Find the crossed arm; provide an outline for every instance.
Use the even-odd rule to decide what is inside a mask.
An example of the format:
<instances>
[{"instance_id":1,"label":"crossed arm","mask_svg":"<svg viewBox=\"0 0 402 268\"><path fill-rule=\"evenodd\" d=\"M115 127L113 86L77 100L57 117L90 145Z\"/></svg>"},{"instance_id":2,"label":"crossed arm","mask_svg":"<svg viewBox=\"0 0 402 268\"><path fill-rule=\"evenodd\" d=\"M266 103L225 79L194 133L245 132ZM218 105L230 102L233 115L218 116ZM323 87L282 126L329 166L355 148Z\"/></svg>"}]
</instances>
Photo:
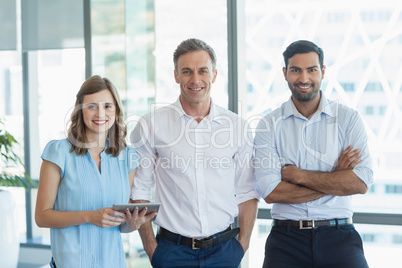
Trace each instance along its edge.
<instances>
[{"instance_id":1,"label":"crossed arm","mask_svg":"<svg viewBox=\"0 0 402 268\"><path fill-rule=\"evenodd\" d=\"M367 191L367 187L364 182L359 179L352 170L360 161L361 154L359 149L352 150L352 146L349 146L343 151L338 160L337 166L333 172L324 172L303 170L293 165L286 165L281 170L282 181L277 186L264 200L268 203L284 203L293 204L311 201L326 195L331 195L344 196L356 194L363 194Z\"/></svg>"}]
</instances>

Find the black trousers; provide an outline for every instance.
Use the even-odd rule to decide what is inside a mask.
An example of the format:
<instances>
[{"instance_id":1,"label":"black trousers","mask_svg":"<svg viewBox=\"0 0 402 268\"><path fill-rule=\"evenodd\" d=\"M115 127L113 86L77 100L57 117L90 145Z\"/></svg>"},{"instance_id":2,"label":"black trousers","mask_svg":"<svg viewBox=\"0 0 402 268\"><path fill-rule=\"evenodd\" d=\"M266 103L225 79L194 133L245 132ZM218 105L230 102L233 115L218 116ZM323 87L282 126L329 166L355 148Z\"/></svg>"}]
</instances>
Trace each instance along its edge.
<instances>
[{"instance_id":1,"label":"black trousers","mask_svg":"<svg viewBox=\"0 0 402 268\"><path fill-rule=\"evenodd\" d=\"M269 236L268 236L265 247L265 256L263 268L302 268L306 267L323 268L369 268L365 258L363 250L361 237L355 229L353 224L346 225L331 227L322 227L311 229L301 230L296 227L278 226L273 226Z\"/></svg>"}]
</instances>

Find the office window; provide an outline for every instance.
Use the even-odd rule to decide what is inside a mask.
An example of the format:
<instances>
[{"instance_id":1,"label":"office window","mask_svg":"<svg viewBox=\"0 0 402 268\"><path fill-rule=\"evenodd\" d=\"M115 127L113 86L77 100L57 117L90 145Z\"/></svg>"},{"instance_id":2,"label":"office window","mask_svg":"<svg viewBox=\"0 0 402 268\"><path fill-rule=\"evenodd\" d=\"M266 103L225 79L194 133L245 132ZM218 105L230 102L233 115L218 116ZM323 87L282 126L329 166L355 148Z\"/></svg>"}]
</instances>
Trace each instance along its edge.
<instances>
[{"instance_id":1,"label":"office window","mask_svg":"<svg viewBox=\"0 0 402 268\"><path fill-rule=\"evenodd\" d=\"M397 194L401 195L402 193L402 185L388 184L385 187L385 192L388 194Z\"/></svg>"},{"instance_id":2,"label":"office window","mask_svg":"<svg viewBox=\"0 0 402 268\"><path fill-rule=\"evenodd\" d=\"M393 238L393 243L396 244L402 244L402 235L394 234L392 240Z\"/></svg>"},{"instance_id":3,"label":"office window","mask_svg":"<svg viewBox=\"0 0 402 268\"><path fill-rule=\"evenodd\" d=\"M383 116L384 116L387 110L387 106L382 105L378 107L378 115Z\"/></svg>"},{"instance_id":4,"label":"office window","mask_svg":"<svg viewBox=\"0 0 402 268\"><path fill-rule=\"evenodd\" d=\"M190 0L186 1L176 0L155 0L155 43L156 71L156 95L155 99L157 103L169 103L175 101L179 94L179 88L174 79L173 72L174 68L173 63L173 53L179 43L184 40L190 38L198 38L206 42L213 47L217 55L217 65L218 75L211 92L212 97L219 106L228 107L227 84L227 21L226 0L210 0L206 1Z\"/></svg>"},{"instance_id":5,"label":"office window","mask_svg":"<svg viewBox=\"0 0 402 268\"><path fill-rule=\"evenodd\" d=\"M248 250L248 262L244 265L251 268L258 267L262 267L263 262L264 258L265 248L265 243L268 235L269 235L271 228L272 220L264 219L257 219L251 237L251 241L250 246Z\"/></svg>"},{"instance_id":6,"label":"office window","mask_svg":"<svg viewBox=\"0 0 402 268\"><path fill-rule=\"evenodd\" d=\"M83 6L83 2L75 0L60 0L56 1L50 0L21 0L22 32L22 47L24 51L29 50L51 49L84 47Z\"/></svg>"},{"instance_id":7,"label":"office window","mask_svg":"<svg viewBox=\"0 0 402 268\"><path fill-rule=\"evenodd\" d=\"M361 235L360 233L363 242L366 243L372 243L377 241L377 235L372 233L362 233Z\"/></svg>"},{"instance_id":8,"label":"office window","mask_svg":"<svg viewBox=\"0 0 402 268\"><path fill-rule=\"evenodd\" d=\"M382 91L382 87L380 82L369 82L366 84L365 91L368 92L377 92Z\"/></svg>"},{"instance_id":9,"label":"office window","mask_svg":"<svg viewBox=\"0 0 402 268\"><path fill-rule=\"evenodd\" d=\"M335 13L330 13L327 15L327 19L328 23L341 23L346 21L346 19L345 17L349 15L349 14L334 12Z\"/></svg>"},{"instance_id":10,"label":"office window","mask_svg":"<svg viewBox=\"0 0 402 268\"><path fill-rule=\"evenodd\" d=\"M75 96L85 79L85 58L84 49L65 49L61 50L42 50L37 53L38 86L38 102L39 114L38 121L40 152L42 152L47 142L53 139L61 139L66 138L67 130L69 126L70 115L74 107L75 101ZM34 177L38 177L37 173Z\"/></svg>"},{"instance_id":11,"label":"office window","mask_svg":"<svg viewBox=\"0 0 402 268\"><path fill-rule=\"evenodd\" d=\"M30 153L25 158L28 163L28 171L33 179L38 179L41 162L41 154L46 144L53 139L61 139L66 137L66 132L69 115L75 103L75 96L85 78L85 61L83 15L83 2L63 0L59 1L39 0L20 0L20 22L22 65L24 76L22 80L24 84L24 93L26 100L24 109L24 131L29 134L25 138L30 147L24 149ZM41 243L49 243L49 229L37 227L34 220L34 211L37 189L32 189L29 193L26 207L28 211L27 216L27 242L37 241Z\"/></svg>"},{"instance_id":12,"label":"office window","mask_svg":"<svg viewBox=\"0 0 402 268\"><path fill-rule=\"evenodd\" d=\"M371 186L368 190L366 194L373 194L377 192L377 190L378 186L375 184Z\"/></svg>"},{"instance_id":13,"label":"office window","mask_svg":"<svg viewBox=\"0 0 402 268\"><path fill-rule=\"evenodd\" d=\"M342 87L345 92L355 92L355 88L354 83L342 82L340 82L341 87Z\"/></svg>"},{"instance_id":14,"label":"office window","mask_svg":"<svg viewBox=\"0 0 402 268\"><path fill-rule=\"evenodd\" d=\"M17 4L15 0L2 0L0 4L0 25L2 25L2 29L0 32L0 50L16 50L17 46Z\"/></svg>"},{"instance_id":15,"label":"office window","mask_svg":"<svg viewBox=\"0 0 402 268\"><path fill-rule=\"evenodd\" d=\"M373 115L374 115L374 107L372 106L366 106L365 109L364 114L368 116Z\"/></svg>"},{"instance_id":16,"label":"office window","mask_svg":"<svg viewBox=\"0 0 402 268\"><path fill-rule=\"evenodd\" d=\"M16 152L21 159L24 160L24 134L21 130L23 127L23 105L22 101L23 97L22 84L22 76L21 55L16 51L0 51L0 116L5 125L4 124L5 129L13 135L20 144L16 148ZM16 203L16 213L19 235L24 238L26 232L25 197L25 192L23 188L6 187L2 189L9 191L13 196ZM4 166L0 166L0 170L4 168ZM1 129L4 126L0 126Z\"/></svg>"},{"instance_id":17,"label":"office window","mask_svg":"<svg viewBox=\"0 0 402 268\"><path fill-rule=\"evenodd\" d=\"M370 268L375 268L390 267L394 268L398 267L399 263L399 255L402 249L402 244L396 243L402 231L402 226L388 226L382 225L360 224L355 224L356 229L362 237L364 250L365 255Z\"/></svg>"}]
</instances>

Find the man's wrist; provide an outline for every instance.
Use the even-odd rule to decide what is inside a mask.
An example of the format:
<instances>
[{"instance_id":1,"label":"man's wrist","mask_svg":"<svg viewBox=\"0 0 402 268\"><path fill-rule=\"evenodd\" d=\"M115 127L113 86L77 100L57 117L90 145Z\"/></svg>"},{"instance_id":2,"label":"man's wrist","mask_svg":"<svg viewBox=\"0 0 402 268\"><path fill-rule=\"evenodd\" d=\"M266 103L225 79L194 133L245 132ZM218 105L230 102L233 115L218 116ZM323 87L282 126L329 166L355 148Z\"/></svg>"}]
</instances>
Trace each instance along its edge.
<instances>
[{"instance_id":1,"label":"man's wrist","mask_svg":"<svg viewBox=\"0 0 402 268\"><path fill-rule=\"evenodd\" d=\"M247 241L241 240L243 239L239 238L238 241L243 248L244 252L244 253L248 250L249 246L249 240Z\"/></svg>"},{"instance_id":2,"label":"man's wrist","mask_svg":"<svg viewBox=\"0 0 402 268\"><path fill-rule=\"evenodd\" d=\"M144 251L148 254L146 255L151 256L153 253L157 245L157 243L156 239L150 241L145 245L144 246Z\"/></svg>"}]
</instances>

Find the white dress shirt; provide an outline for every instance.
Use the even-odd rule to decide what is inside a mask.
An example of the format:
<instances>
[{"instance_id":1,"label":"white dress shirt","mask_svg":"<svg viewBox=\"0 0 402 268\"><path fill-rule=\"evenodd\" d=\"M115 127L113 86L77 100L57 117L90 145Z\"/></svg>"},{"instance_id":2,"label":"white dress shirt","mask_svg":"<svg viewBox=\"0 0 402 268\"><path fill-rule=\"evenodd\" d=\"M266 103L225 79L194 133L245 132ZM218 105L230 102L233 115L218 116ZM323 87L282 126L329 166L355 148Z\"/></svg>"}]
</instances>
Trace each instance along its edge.
<instances>
[{"instance_id":1,"label":"white dress shirt","mask_svg":"<svg viewBox=\"0 0 402 268\"><path fill-rule=\"evenodd\" d=\"M263 118L257 127L255 139L255 169L257 184L256 190L264 198L270 194L281 181L281 168L286 164L296 165L300 169L313 171L332 172L336 166L339 156L349 145L353 145L353 149L360 149L362 155L358 164L354 167L353 171L369 188L373 182L372 165L364 125L357 111L335 102L331 102L321 93L319 108L309 120L298 112L291 99L274 111ZM298 204L273 204L271 212L273 218L282 220L289 219L293 220L308 219L320 220L325 219L353 217L351 201L351 196L339 196L327 195L312 201Z\"/></svg>"},{"instance_id":2,"label":"white dress shirt","mask_svg":"<svg viewBox=\"0 0 402 268\"><path fill-rule=\"evenodd\" d=\"M238 214L238 204L259 197L255 190L254 170L252 166L253 150L253 141L252 134L245 121L240 116L214 104L211 99L210 113L199 123L192 117L185 113L178 98L175 103L156 110L142 117L131 134L131 141L141 157L140 165L137 169L131 194L131 200L152 200L152 190L156 181L155 201L161 204L155 223L168 230L189 237L208 236L226 229Z\"/></svg>"}]
</instances>

